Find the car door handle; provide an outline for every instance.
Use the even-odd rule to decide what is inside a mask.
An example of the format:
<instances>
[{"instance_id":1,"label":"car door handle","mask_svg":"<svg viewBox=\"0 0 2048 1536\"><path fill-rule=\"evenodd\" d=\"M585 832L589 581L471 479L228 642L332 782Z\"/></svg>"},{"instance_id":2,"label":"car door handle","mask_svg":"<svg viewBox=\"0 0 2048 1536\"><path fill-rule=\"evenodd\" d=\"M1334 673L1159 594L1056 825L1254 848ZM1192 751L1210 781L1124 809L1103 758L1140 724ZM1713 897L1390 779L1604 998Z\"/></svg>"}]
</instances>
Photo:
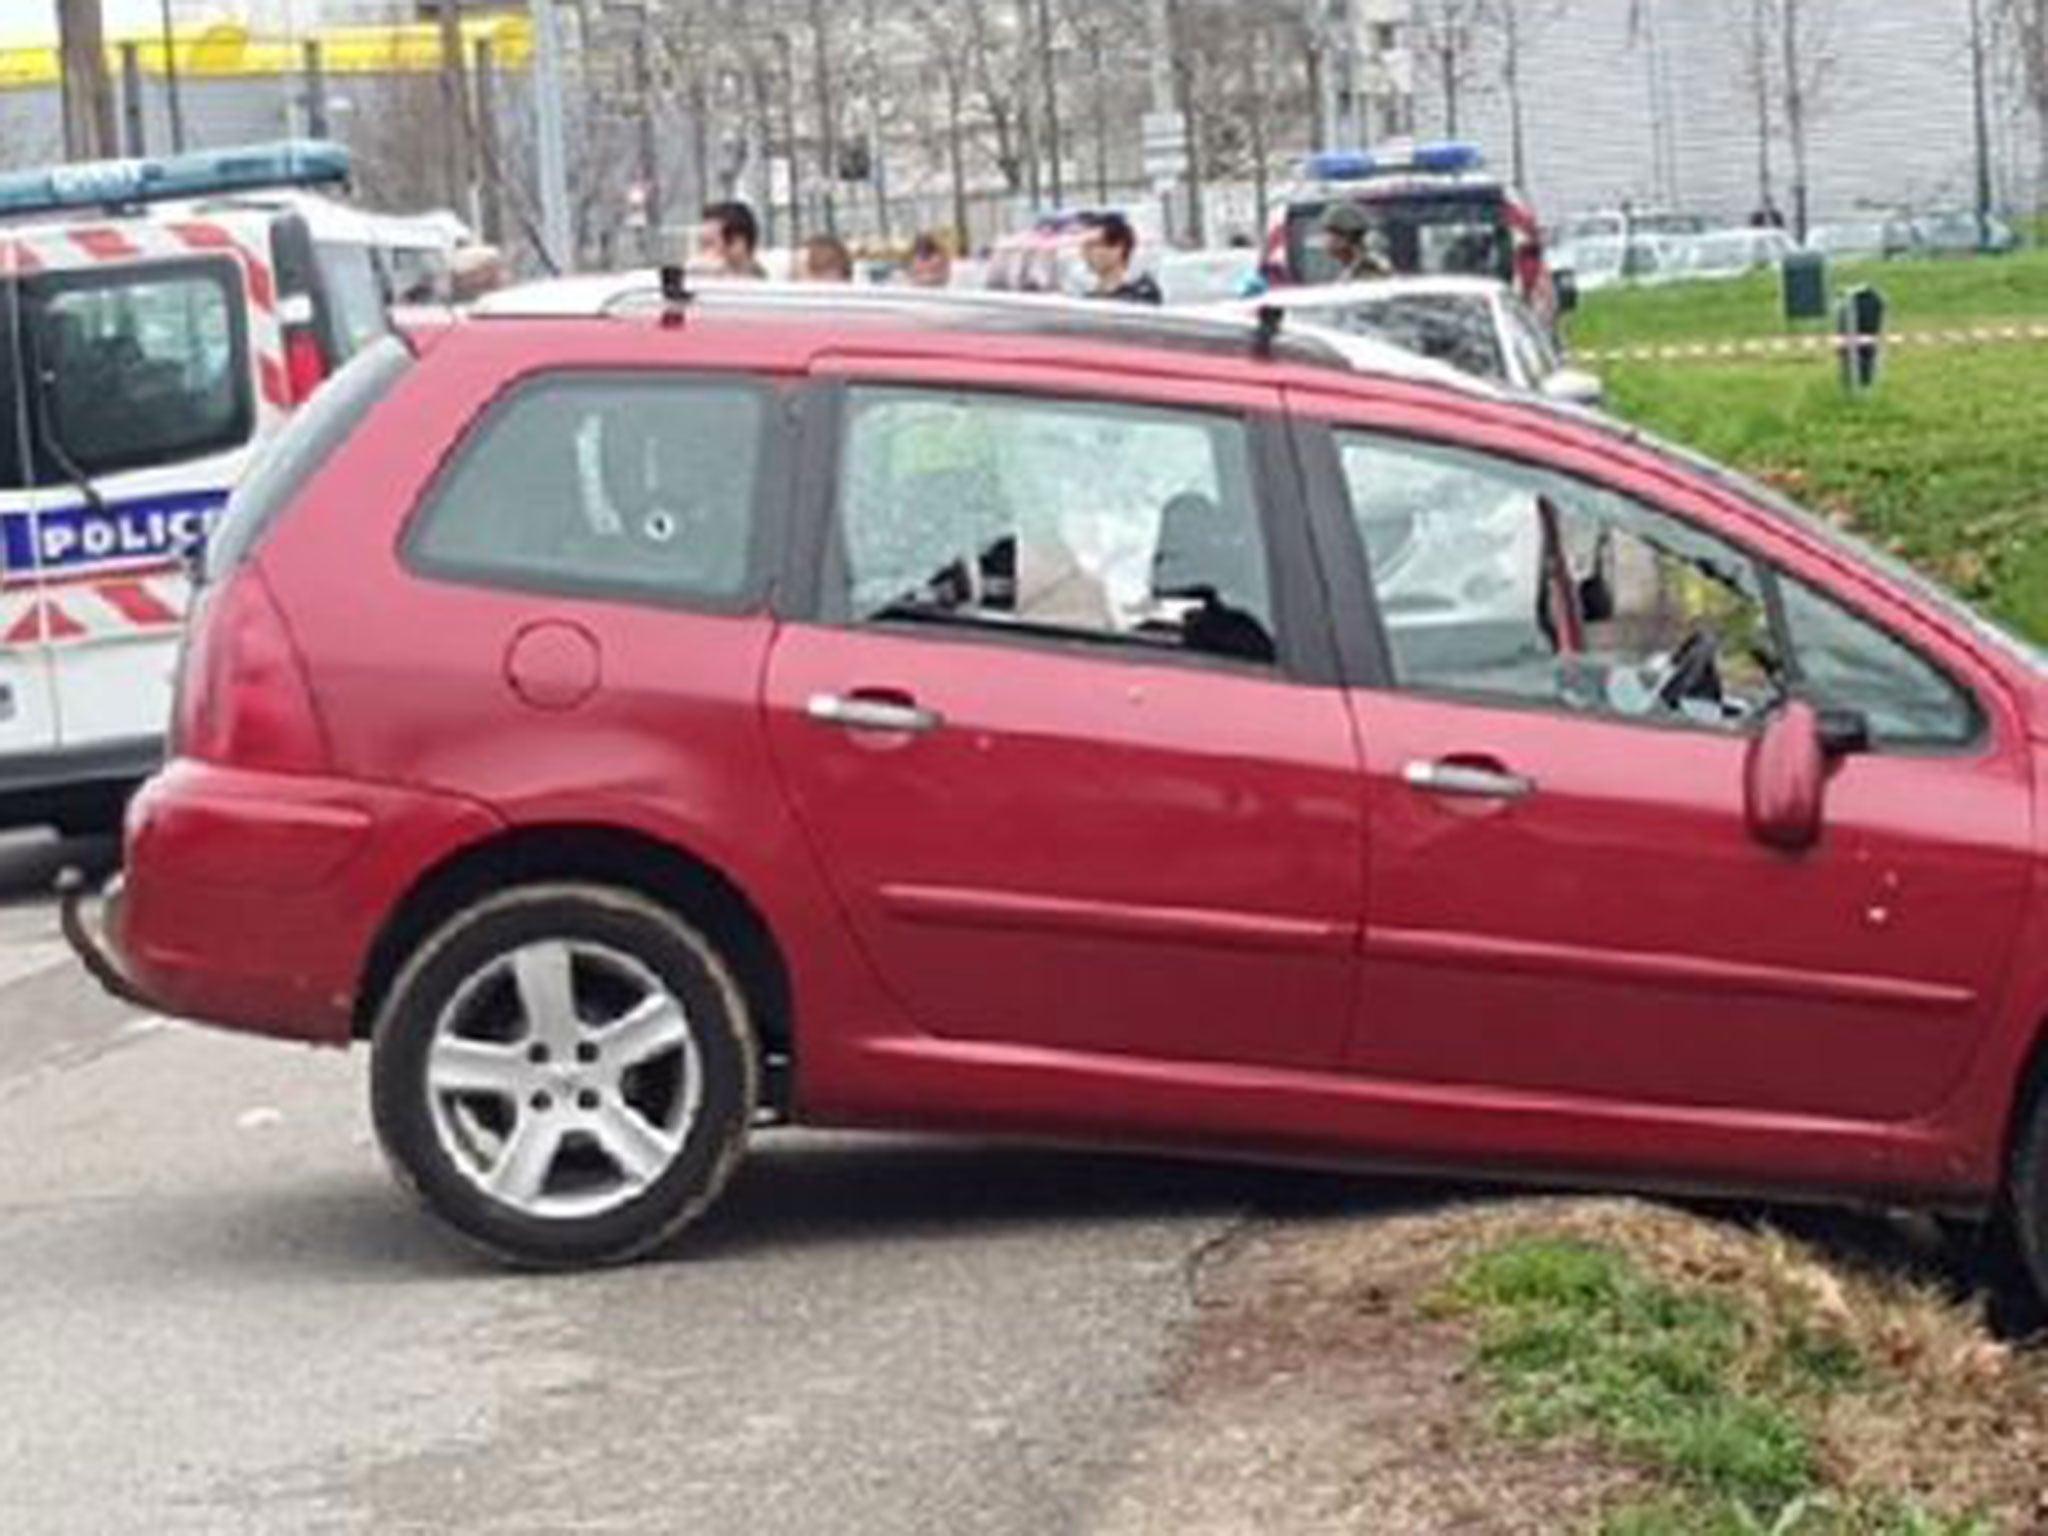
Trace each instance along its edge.
<instances>
[{"instance_id":1,"label":"car door handle","mask_svg":"<svg viewBox=\"0 0 2048 1536\"><path fill-rule=\"evenodd\" d=\"M896 698L820 693L810 696L806 708L807 717L815 721L851 729L920 734L935 731L943 725L943 716L906 698Z\"/></svg>"},{"instance_id":2,"label":"car door handle","mask_svg":"<svg viewBox=\"0 0 2048 1536\"><path fill-rule=\"evenodd\" d=\"M1406 766L1402 777L1409 786L1428 793L1453 797L1504 800L1524 799L1535 792L1537 784L1531 779L1500 768L1450 761L1429 762L1415 761Z\"/></svg>"}]
</instances>

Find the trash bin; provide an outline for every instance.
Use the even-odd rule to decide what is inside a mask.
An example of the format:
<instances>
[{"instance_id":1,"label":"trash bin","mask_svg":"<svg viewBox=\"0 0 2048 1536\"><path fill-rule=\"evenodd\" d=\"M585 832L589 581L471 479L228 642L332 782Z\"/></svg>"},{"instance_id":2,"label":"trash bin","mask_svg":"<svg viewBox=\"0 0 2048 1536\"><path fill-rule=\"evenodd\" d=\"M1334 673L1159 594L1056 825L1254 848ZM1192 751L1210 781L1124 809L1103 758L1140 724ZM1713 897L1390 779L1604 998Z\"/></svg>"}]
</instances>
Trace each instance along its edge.
<instances>
[{"instance_id":1,"label":"trash bin","mask_svg":"<svg viewBox=\"0 0 2048 1536\"><path fill-rule=\"evenodd\" d=\"M1887 304L1879 290L1867 285L1859 285L1845 292L1838 305L1837 326L1841 337L1840 352L1844 386L1851 394L1870 390L1878 380L1882 356L1882 342Z\"/></svg>"},{"instance_id":2,"label":"trash bin","mask_svg":"<svg viewBox=\"0 0 2048 1536\"><path fill-rule=\"evenodd\" d=\"M1781 259L1781 280L1786 321L1825 320L1828 314L1828 276L1826 256L1820 252L1796 251Z\"/></svg>"}]
</instances>

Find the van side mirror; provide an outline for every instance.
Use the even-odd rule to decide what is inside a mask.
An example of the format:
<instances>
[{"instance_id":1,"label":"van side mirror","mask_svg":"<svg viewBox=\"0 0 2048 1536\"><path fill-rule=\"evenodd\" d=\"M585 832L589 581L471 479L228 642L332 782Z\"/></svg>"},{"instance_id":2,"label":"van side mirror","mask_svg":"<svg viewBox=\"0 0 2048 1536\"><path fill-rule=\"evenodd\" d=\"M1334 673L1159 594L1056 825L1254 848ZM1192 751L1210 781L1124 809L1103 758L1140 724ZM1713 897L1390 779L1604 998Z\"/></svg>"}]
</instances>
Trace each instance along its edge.
<instances>
[{"instance_id":1,"label":"van side mirror","mask_svg":"<svg viewBox=\"0 0 2048 1536\"><path fill-rule=\"evenodd\" d=\"M1841 758L1870 749L1870 731L1867 718L1855 710L1821 710L1804 700L1787 701L1752 742L1745 767L1745 807L1750 833L1767 846L1789 853L1802 853L1817 843L1822 830L1826 783L1831 769Z\"/></svg>"}]
</instances>

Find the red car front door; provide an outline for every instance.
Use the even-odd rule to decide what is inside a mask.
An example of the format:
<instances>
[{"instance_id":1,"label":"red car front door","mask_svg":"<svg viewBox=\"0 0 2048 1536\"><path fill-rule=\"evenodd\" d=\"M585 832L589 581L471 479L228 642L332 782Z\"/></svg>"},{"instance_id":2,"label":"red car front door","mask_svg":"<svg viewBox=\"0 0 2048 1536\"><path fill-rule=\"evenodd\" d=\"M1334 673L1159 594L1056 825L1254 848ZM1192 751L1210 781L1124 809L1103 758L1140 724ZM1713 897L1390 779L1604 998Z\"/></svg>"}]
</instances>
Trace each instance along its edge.
<instances>
[{"instance_id":1,"label":"red car front door","mask_svg":"<svg viewBox=\"0 0 2048 1536\"><path fill-rule=\"evenodd\" d=\"M1330 654L1272 394L1149 386L1140 401L1122 381L1088 374L963 379L957 363L929 382L913 374L846 388L822 590L815 618L783 625L768 668L766 702L772 746L789 794L855 933L912 1028L937 1037L1161 1058L1332 1067L1340 1060L1354 997L1364 829L1352 729L1342 690L1313 675Z\"/></svg>"},{"instance_id":2,"label":"red car front door","mask_svg":"<svg viewBox=\"0 0 2048 1536\"><path fill-rule=\"evenodd\" d=\"M1855 607L1789 548L1783 566L1687 517L1681 488L1660 486L1665 506L1593 479L1533 467L1540 441L1508 443L1502 453L1340 428L1321 476L1368 555L1382 676L1352 696L1370 784L1371 895L1353 1069L1377 1077L1686 1108L1899 1120L1933 1109L1959 1081L1993 1016L2030 880L2031 788L2021 736L1993 682L1952 653L1936 666L1931 633L1903 645L1887 627L1913 615L1860 587ZM1833 770L1821 844L1796 856L1769 849L1748 831L1743 774L1753 737L1788 692L1865 712L1878 740Z\"/></svg>"}]
</instances>

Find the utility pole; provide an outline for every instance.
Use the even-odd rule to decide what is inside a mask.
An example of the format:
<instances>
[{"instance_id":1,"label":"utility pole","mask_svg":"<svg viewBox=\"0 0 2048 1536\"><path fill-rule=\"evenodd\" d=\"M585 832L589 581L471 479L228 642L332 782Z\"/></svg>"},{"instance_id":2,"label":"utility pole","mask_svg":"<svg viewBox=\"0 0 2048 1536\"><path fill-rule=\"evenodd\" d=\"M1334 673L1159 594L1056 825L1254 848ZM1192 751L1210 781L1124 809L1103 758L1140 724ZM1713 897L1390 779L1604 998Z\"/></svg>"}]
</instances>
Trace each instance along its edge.
<instances>
[{"instance_id":1,"label":"utility pole","mask_svg":"<svg viewBox=\"0 0 2048 1536\"><path fill-rule=\"evenodd\" d=\"M874 200L876 240L886 244L891 240L891 223L885 149L885 135L882 108L883 86L882 68L876 46L877 18L875 0L867 0L863 15L864 82L866 90L869 183Z\"/></svg>"},{"instance_id":2,"label":"utility pole","mask_svg":"<svg viewBox=\"0 0 2048 1536\"><path fill-rule=\"evenodd\" d=\"M1526 124L1522 86L1522 20L1518 0L1505 0L1498 13L1504 53L1503 72L1509 98L1514 186L1526 190L1529 184L1526 144Z\"/></svg>"},{"instance_id":3,"label":"utility pole","mask_svg":"<svg viewBox=\"0 0 2048 1536\"><path fill-rule=\"evenodd\" d=\"M1358 46L1359 24L1353 0L1336 0L1335 17L1338 34L1338 86L1340 106L1339 125L1341 146L1349 148L1362 148L1364 143L1360 110L1359 65Z\"/></svg>"},{"instance_id":4,"label":"utility pole","mask_svg":"<svg viewBox=\"0 0 2048 1536\"><path fill-rule=\"evenodd\" d=\"M493 245L502 244L504 236L503 199L503 168L497 142L497 106L496 65L492 41L487 36L476 41L473 63L477 125L476 145L480 170L479 205L481 239Z\"/></svg>"},{"instance_id":5,"label":"utility pole","mask_svg":"<svg viewBox=\"0 0 2048 1536\"><path fill-rule=\"evenodd\" d=\"M1106 205L1109 201L1109 143L1107 82L1102 31L1099 23L1088 26L1085 34L1090 60L1092 85L1091 100L1093 123L1095 189L1097 204Z\"/></svg>"},{"instance_id":6,"label":"utility pole","mask_svg":"<svg viewBox=\"0 0 2048 1536\"><path fill-rule=\"evenodd\" d=\"M952 201L953 245L956 252L965 253L971 249L968 202L963 153L963 85L961 77L963 67L957 59L951 59L943 67L947 96L948 130L948 161Z\"/></svg>"},{"instance_id":7,"label":"utility pole","mask_svg":"<svg viewBox=\"0 0 2048 1536\"><path fill-rule=\"evenodd\" d=\"M1328 85L1330 74L1327 59L1327 39L1323 30L1324 20L1317 6L1320 0L1308 0L1309 7L1304 54L1304 71L1310 118L1310 144L1319 149L1331 144L1331 121Z\"/></svg>"},{"instance_id":8,"label":"utility pole","mask_svg":"<svg viewBox=\"0 0 2048 1536\"><path fill-rule=\"evenodd\" d=\"M837 118L824 0L810 0L809 11L820 125L820 159L823 187L823 212L825 232L836 237L838 232L834 192L839 177ZM795 195L795 142L792 122L791 154L792 200ZM794 78L792 65L792 92Z\"/></svg>"},{"instance_id":9,"label":"utility pole","mask_svg":"<svg viewBox=\"0 0 2048 1536\"><path fill-rule=\"evenodd\" d=\"M775 36L781 63L783 133L788 182L788 220L785 243L792 248L801 246L803 239L802 187L801 158L798 153L797 75L793 40L787 31L778 31Z\"/></svg>"},{"instance_id":10,"label":"utility pole","mask_svg":"<svg viewBox=\"0 0 2048 1536\"><path fill-rule=\"evenodd\" d=\"M1782 39L1786 113L1793 163L1793 231L1795 239L1803 244L1809 231L1810 194L1807 137L1807 101L1802 58L1802 29L1800 0L1782 0Z\"/></svg>"},{"instance_id":11,"label":"utility pole","mask_svg":"<svg viewBox=\"0 0 2048 1536\"><path fill-rule=\"evenodd\" d=\"M322 42L317 38L309 38L302 43L302 51L305 85L307 133L313 138L323 139L329 136L330 128Z\"/></svg>"},{"instance_id":12,"label":"utility pole","mask_svg":"<svg viewBox=\"0 0 2048 1536\"><path fill-rule=\"evenodd\" d=\"M113 86L107 67L100 0L57 0L62 77L62 105L65 153L72 160L112 159L117 153L116 118Z\"/></svg>"},{"instance_id":13,"label":"utility pole","mask_svg":"<svg viewBox=\"0 0 2048 1536\"><path fill-rule=\"evenodd\" d=\"M122 108L124 139L123 152L130 157L142 157L146 152L146 138L144 116L144 89L139 45L131 40L119 44L122 84Z\"/></svg>"},{"instance_id":14,"label":"utility pole","mask_svg":"<svg viewBox=\"0 0 2048 1536\"><path fill-rule=\"evenodd\" d=\"M174 152L182 153L185 147L185 132L181 86L176 56L174 31L172 21L171 0L160 0L160 18L172 148Z\"/></svg>"},{"instance_id":15,"label":"utility pole","mask_svg":"<svg viewBox=\"0 0 2048 1536\"><path fill-rule=\"evenodd\" d=\"M1750 53L1755 75L1757 126L1759 209L1770 210L1775 207L1771 155L1772 121L1770 59L1767 0L1751 0L1751 30Z\"/></svg>"},{"instance_id":16,"label":"utility pole","mask_svg":"<svg viewBox=\"0 0 2048 1536\"><path fill-rule=\"evenodd\" d=\"M1152 116L1156 121L1167 122L1177 113L1177 95L1175 77L1175 36L1171 0L1150 0L1149 22L1150 38ZM1177 189L1172 179L1162 176L1155 180L1161 205L1162 226L1168 242L1184 231L1187 222L1175 207Z\"/></svg>"},{"instance_id":17,"label":"utility pole","mask_svg":"<svg viewBox=\"0 0 2048 1536\"><path fill-rule=\"evenodd\" d=\"M642 256L647 265L653 265L660 260L660 234L662 219L659 160L656 131L653 72L648 35L649 22L644 10L632 41L632 51L635 80L639 176L642 192L640 211L644 222L642 232Z\"/></svg>"},{"instance_id":18,"label":"utility pole","mask_svg":"<svg viewBox=\"0 0 2048 1536\"><path fill-rule=\"evenodd\" d=\"M562 45L556 0L531 0L534 26L534 87L536 102L536 146L544 261L557 272L569 272L577 265L569 214L563 94Z\"/></svg>"},{"instance_id":19,"label":"utility pole","mask_svg":"<svg viewBox=\"0 0 2048 1536\"><path fill-rule=\"evenodd\" d=\"M1036 214L1044 210L1041 147L1038 126L1040 106L1031 83L1032 72L1028 52L1020 50L1018 68L1014 78L1016 89L1017 138L1024 160L1028 198L1032 212ZM1028 40L1034 35L1033 10L1034 0L1016 0L1015 17L1016 35L1021 40Z\"/></svg>"},{"instance_id":20,"label":"utility pole","mask_svg":"<svg viewBox=\"0 0 2048 1536\"><path fill-rule=\"evenodd\" d=\"M1038 43L1047 126L1050 194L1053 207L1058 210L1063 204L1062 148L1052 24L1049 0L1037 0Z\"/></svg>"},{"instance_id":21,"label":"utility pole","mask_svg":"<svg viewBox=\"0 0 2048 1536\"><path fill-rule=\"evenodd\" d=\"M448 205L467 221L475 222L468 80L460 14L460 0L439 0L439 31L444 134L446 138Z\"/></svg>"}]
</instances>

